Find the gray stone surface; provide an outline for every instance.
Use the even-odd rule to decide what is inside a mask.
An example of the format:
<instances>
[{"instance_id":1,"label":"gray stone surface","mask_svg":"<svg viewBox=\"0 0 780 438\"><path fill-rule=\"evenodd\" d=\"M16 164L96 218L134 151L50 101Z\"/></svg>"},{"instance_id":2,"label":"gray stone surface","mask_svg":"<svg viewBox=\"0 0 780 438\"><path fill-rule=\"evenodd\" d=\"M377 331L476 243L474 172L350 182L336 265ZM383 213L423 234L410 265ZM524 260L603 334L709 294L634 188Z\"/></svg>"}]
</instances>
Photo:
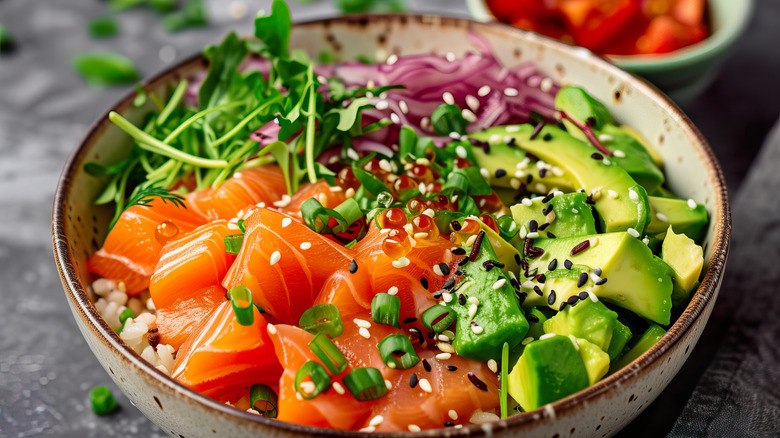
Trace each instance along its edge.
<instances>
[{"instance_id":1,"label":"gray stone surface","mask_svg":"<svg viewBox=\"0 0 780 438\"><path fill-rule=\"evenodd\" d=\"M138 9L119 14L123 32L116 38L97 42L86 35L85 24L89 18L105 14L104 3L92 0L0 0L0 22L9 27L19 43L17 53L0 59L0 280L0 300L7 312L0 320L0 437L53 436L58 437L163 436L115 388L86 345L72 320L51 255L49 226L52 197L62 165L90 123L130 88L90 89L75 76L69 64L72 55L89 50L112 50L130 56L144 75L152 74L220 39L229 28L248 33L252 28L251 18L233 20L227 12L228 1L209 1L213 26L172 35L163 33L154 14ZM702 342L670 389L626 430L626 435L657 436L668 433L681 412L685 412L673 432L678 435L727 432L726 428L710 424L719 412L685 416L698 407L719 401L723 383L712 376L730 375L736 365L735 382L746 386L754 380L778 377L761 371L762 359L777 365L777 347L770 348L778 332L742 328L738 321L756 323L751 307L737 312L738 320L732 318L742 295L768 294L768 290L743 286L759 286L778 257L779 236L770 233L762 245L759 225L769 230L778 214L776 168L779 162L780 138L767 147L748 184L749 191L735 202L735 240L745 244L733 248L728 280ZM773 42L780 41L780 4L775 0L759 0L757 18L710 90L685 108L711 141L723 163L732 189L737 189L780 109L780 57ZM101 418L92 415L86 397L91 388L102 383L111 385L123 409L111 417ZM467 14L462 0L411 0L413 10L459 15ZM299 21L333 13L329 1L321 1L306 5L290 2ZM745 397L732 393L725 414L738 415L746 409ZM749 254L753 244L760 245L765 268L756 275ZM753 397L775 408L778 393L767 391ZM270 0L244 0L250 11L268 7ZM764 416L736 425L766 424ZM749 208L757 203L768 206L758 214ZM703 383L683 410L698 380ZM715 356L712 368L701 376ZM772 301L776 315L778 299ZM738 343L745 336L750 342Z\"/></svg>"}]
</instances>

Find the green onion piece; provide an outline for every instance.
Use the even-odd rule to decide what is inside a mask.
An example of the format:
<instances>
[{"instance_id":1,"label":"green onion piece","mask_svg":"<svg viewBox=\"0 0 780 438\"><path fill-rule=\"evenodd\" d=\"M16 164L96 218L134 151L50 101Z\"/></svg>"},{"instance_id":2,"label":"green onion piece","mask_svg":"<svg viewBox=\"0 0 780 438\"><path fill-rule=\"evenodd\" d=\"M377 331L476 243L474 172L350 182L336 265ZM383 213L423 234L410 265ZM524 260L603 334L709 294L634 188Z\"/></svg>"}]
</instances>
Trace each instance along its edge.
<instances>
[{"instance_id":1,"label":"green onion piece","mask_svg":"<svg viewBox=\"0 0 780 438\"><path fill-rule=\"evenodd\" d=\"M329 218L333 217L338 223L338 227L343 230L347 229L349 225L341 214L335 210L326 208L315 198L310 198L301 205L301 214L305 224L311 229L318 233L328 232L328 228Z\"/></svg>"},{"instance_id":2,"label":"green onion piece","mask_svg":"<svg viewBox=\"0 0 780 438\"><path fill-rule=\"evenodd\" d=\"M505 342L502 348L501 373L500 378L501 387L500 388L500 405L501 417L502 419L507 417L507 408L508 400L507 396L508 386L509 350L509 344Z\"/></svg>"},{"instance_id":3,"label":"green onion piece","mask_svg":"<svg viewBox=\"0 0 780 438\"><path fill-rule=\"evenodd\" d=\"M410 339L404 335L398 334L392 334L387 336L377 345L383 362L390 368L399 369L407 369L416 365L421 360L416 353Z\"/></svg>"},{"instance_id":4,"label":"green onion piece","mask_svg":"<svg viewBox=\"0 0 780 438\"><path fill-rule=\"evenodd\" d=\"M88 24L88 33L94 38L107 38L115 36L119 30L119 23L112 17L99 17L91 20Z\"/></svg>"},{"instance_id":5,"label":"green onion piece","mask_svg":"<svg viewBox=\"0 0 780 438\"><path fill-rule=\"evenodd\" d=\"M89 399L95 414L100 415L104 415L109 414L117 410L119 406L112 394L110 390L107 386L97 386L89 393Z\"/></svg>"},{"instance_id":6,"label":"green onion piece","mask_svg":"<svg viewBox=\"0 0 780 438\"><path fill-rule=\"evenodd\" d=\"M296 375L295 382L295 389L304 399L308 400L313 399L330 386L332 381L326 370L319 363L312 361L307 361L299 370ZM309 377L314 384L313 391L303 391L301 385L306 377Z\"/></svg>"},{"instance_id":7,"label":"green onion piece","mask_svg":"<svg viewBox=\"0 0 780 438\"><path fill-rule=\"evenodd\" d=\"M357 244L358 240L356 239L354 239L348 243L344 246L345 248L349 249L353 247Z\"/></svg>"},{"instance_id":8,"label":"green onion piece","mask_svg":"<svg viewBox=\"0 0 780 438\"><path fill-rule=\"evenodd\" d=\"M375 323L392 326L398 328L399 328L400 303L400 297L386 293L378 293L373 297L371 305L371 312L372 318Z\"/></svg>"},{"instance_id":9,"label":"green onion piece","mask_svg":"<svg viewBox=\"0 0 780 438\"><path fill-rule=\"evenodd\" d=\"M130 308L126 308L120 313L119 318L119 320L122 327L124 327L124 325L127 319L135 317L135 313Z\"/></svg>"},{"instance_id":10,"label":"green onion piece","mask_svg":"<svg viewBox=\"0 0 780 438\"><path fill-rule=\"evenodd\" d=\"M348 226L361 218L365 215L357 202L354 198L349 198L343 202L338 206L334 208L334 211L338 212L344 219L347 225ZM347 230L345 229L340 229L340 227L336 227L338 228L333 230L336 232L342 232Z\"/></svg>"},{"instance_id":11,"label":"green onion piece","mask_svg":"<svg viewBox=\"0 0 780 438\"><path fill-rule=\"evenodd\" d=\"M388 391L382 375L377 368L367 367L365 368L355 368L346 375L342 380L347 388L357 400L364 401L368 401L377 399L385 395Z\"/></svg>"},{"instance_id":12,"label":"green onion piece","mask_svg":"<svg viewBox=\"0 0 780 438\"><path fill-rule=\"evenodd\" d=\"M137 81L140 76L132 62L126 57L115 53L105 52L95 52L77 55L72 58L72 65L77 74L87 82L94 85L113 85L131 83Z\"/></svg>"},{"instance_id":13,"label":"green onion piece","mask_svg":"<svg viewBox=\"0 0 780 438\"><path fill-rule=\"evenodd\" d=\"M299 326L310 333L317 334L322 333L328 335L332 338L337 337L342 334L344 330L339 310L334 304L318 304L307 310L303 313L299 321Z\"/></svg>"},{"instance_id":14,"label":"green onion piece","mask_svg":"<svg viewBox=\"0 0 780 438\"><path fill-rule=\"evenodd\" d=\"M226 252L230 254L238 254L240 251L243 242L244 234L233 235L225 236L224 241Z\"/></svg>"},{"instance_id":15,"label":"green onion piece","mask_svg":"<svg viewBox=\"0 0 780 438\"><path fill-rule=\"evenodd\" d=\"M262 384L256 384L251 386L249 391L250 403L251 408L258 412L262 416L269 418L276 418L278 413L278 396L269 386Z\"/></svg>"},{"instance_id":16,"label":"green onion piece","mask_svg":"<svg viewBox=\"0 0 780 438\"><path fill-rule=\"evenodd\" d=\"M149 6L153 8L156 12L161 13L165 13L173 11L179 6L176 0L147 0Z\"/></svg>"},{"instance_id":17,"label":"green onion piece","mask_svg":"<svg viewBox=\"0 0 780 438\"><path fill-rule=\"evenodd\" d=\"M246 225L244 220L242 219L236 222L239 229L243 232L246 232Z\"/></svg>"},{"instance_id":18,"label":"green onion piece","mask_svg":"<svg viewBox=\"0 0 780 438\"><path fill-rule=\"evenodd\" d=\"M459 134L465 134L465 130L467 123L462 114L462 110L459 106L451 104L441 104L435 109L431 115L431 124L436 133L443 136L455 132Z\"/></svg>"},{"instance_id":19,"label":"green onion piece","mask_svg":"<svg viewBox=\"0 0 780 438\"><path fill-rule=\"evenodd\" d=\"M440 333L447 329L456 321L457 317L454 311L447 307L439 305L434 305L422 313L422 322L426 328L436 333Z\"/></svg>"},{"instance_id":20,"label":"green onion piece","mask_svg":"<svg viewBox=\"0 0 780 438\"><path fill-rule=\"evenodd\" d=\"M337 375L343 372L346 368L348 364L347 360L337 346L323 333L317 333L309 344L311 349L323 363L333 375Z\"/></svg>"},{"instance_id":21,"label":"green onion piece","mask_svg":"<svg viewBox=\"0 0 780 438\"><path fill-rule=\"evenodd\" d=\"M241 285L233 288L228 291L228 296L231 300L236 319L240 325L247 326L254 324L254 309L252 295L251 291L245 286Z\"/></svg>"},{"instance_id":22,"label":"green onion piece","mask_svg":"<svg viewBox=\"0 0 780 438\"><path fill-rule=\"evenodd\" d=\"M507 241L511 240L518 234L519 230L516 223L511 215L505 215L497 218L496 223L499 228L499 233L502 238Z\"/></svg>"}]
</instances>

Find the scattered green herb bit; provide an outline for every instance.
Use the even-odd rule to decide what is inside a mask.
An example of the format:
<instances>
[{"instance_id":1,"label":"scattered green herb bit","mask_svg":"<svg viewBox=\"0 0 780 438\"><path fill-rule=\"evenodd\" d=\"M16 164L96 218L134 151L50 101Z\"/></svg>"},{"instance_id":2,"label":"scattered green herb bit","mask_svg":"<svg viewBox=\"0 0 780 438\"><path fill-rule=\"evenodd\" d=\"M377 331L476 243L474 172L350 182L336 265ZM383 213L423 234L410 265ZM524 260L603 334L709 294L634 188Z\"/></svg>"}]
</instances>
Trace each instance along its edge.
<instances>
[{"instance_id":1,"label":"scattered green herb bit","mask_svg":"<svg viewBox=\"0 0 780 438\"><path fill-rule=\"evenodd\" d=\"M123 209L116 209L115 215L110 224L109 230L113 227L123 212L134 205L149 206L153 202L155 198L159 198L164 203L170 202L180 208L186 208L182 196L172 193L162 188L155 186L153 181L137 186L125 204Z\"/></svg>"},{"instance_id":2,"label":"scattered green herb bit","mask_svg":"<svg viewBox=\"0 0 780 438\"><path fill-rule=\"evenodd\" d=\"M335 62L335 56L332 50L323 50L319 53L318 58L318 62L321 64L330 64Z\"/></svg>"},{"instance_id":3,"label":"scattered green herb bit","mask_svg":"<svg viewBox=\"0 0 780 438\"><path fill-rule=\"evenodd\" d=\"M301 395L303 399L310 400L316 398L319 394L327 389L331 385L332 381L323 366L316 362L312 361L307 361L299 370L296 374L295 381L295 390ZM311 391L305 390L301 386L307 376L315 386L313 388L309 387L306 389L312 389Z\"/></svg>"},{"instance_id":4,"label":"scattered green herb bit","mask_svg":"<svg viewBox=\"0 0 780 438\"><path fill-rule=\"evenodd\" d=\"M249 391L250 403L251 408L258 412L262 416L269 418L276 418L278 414L278 395L269 386L262 384L256 384L251 386Z\"/></svg>"},{"instance_id":5,"label":"scattered green herb bit","mask_svg":"<svg viewBox=\"0 0 780 438\"><path fill-rule=\"evenodd\" d=\"M431 116L431 124L438 135L447 136L454 132L461 135L465 134L465 130L467 123L462 114L461 108L453 104L440 104L433 112Z\"/></svg>"},{"instance_id":6,"label":"scattered green herb bit","mask_svg":"<svg viewBox=\"0 0 780 438\"><path fill-rule=\"evenodd\" d=\"M97 386L89 393L89 399L95 414L100 415L106 415L114 412L119 409L119 406L112 394L110 390L107 386Z\"/></svg>"},{"instance_id":7,"label":"scattered green herb bit","mask_svg":"<svg viewBox=\"0 0 780 438\"><path fill-rule=\"evenodd\" d=\"M233 288L228 291L228 295L231 300L236 319L239 324L245 326L251 326L254 322L254 309L252 295L251 291L245 286L241 285Z\"/></svg>"},{"instance_id":8,"label":"scattered green herb bit","mask_svg":"<svg viewBox=\"0 0 780 438\"><path fill-rule=\"evenodd\" d=\"M355 60L363 64L368 65L372 65L376 63L376 61L371 57L370 56L361 54L356 56Z\"/></svg>"},{"instance_id":9,"label":"scattered green herb bit","mask_svg":"<svg viewBox=\"0 0 780 438\"><path fill-rule=\"evenodd\" d=\"M509 349L509 344L505 342L502 348L502 353L500 381L500 411L502 419L507 417L508 395L507 397L508 387Z\"/></svg>"},{"instance_id":10,"label":"scattered green herb bit","mask_svg":"<svg viewBox=\"0 0 780 438\"><path fill-rule=\"evenodd\" d=\"M147 0L149 6L159 13L165 13L174 11L178 6L177 0Z\"/></svg>"},{"instance_id":11,"label":"scattered green herb bit","mask_svg":"<svg viewBox=\"0 0 780 438\"><path fill-rule=\"evenodd\" d=\"M10 32L6 27L0 24L0 53L9 53L13 51L15 46L14 41Z\"/></svg>"},{"instance_id":12,"label":"scattered green herb bit","mask_svg":"<svg viewBox=\"0 0 780 438\"><path fill-rule=\"evenodd\" d=\"M72 63L74 69L79 76L88 83L92 85L118 85L132 83L138 80L140 76L132 62L124 56L119 54L108 52L94 52L74 56Z\"/></svg>"},{"instance_id":13,"label":"scattered green herb bit","mask_svg":"<svg viewBox=\"0 0 780 438\"><path fill-rule=\"evenodd\" d=\"M416 353L410 339L406 336L399 334L392 334L385 337L378 345L380 355L384 363L389 367L395 369L408 369L419 363L420 359Z\"/></svg>"},{"instance_id":14,"label":"scattered green herb bit","mask_svg":"<svg viewBox=\"0 0 780 438\"><path fill-rule=\"evenodd\" d=\"M400 304L400 298L395 295L391 295L387 293L378 293L373 297L371 305L371 312L373 321L378 324L388 325L398 328L399 326Z\"/></svg>"},{"instance_id":15,"label":"scattered green herb bit","mask_svg":"<svg viewBox=\"0 0 780 438\"><path fill-rule=\"evenodd\" d=\"M366 13L371 11L374 6L376 0L334 0L334 4L339 11L343 14L353 14Z\"/></svg>"},{"instance_id":16,"label":"scattered green herb bit","mask_svg":"<svg viewBox=\"0 0 780 438\"><path fill-rule=\"evenodd\" d=\"M188 0L181 11L172 13L165 16L162 20L162 26L165 31L171 33L177 32L186 29L196 27L208 26L208 20L207 9L202 0Z\"/></svg>"},{"instance_id":17,"label":"scattered green herb bit","mask_svg":"<svg viewBox=\"0 0 780 438\"><path fill-rule=\"evenodd\" d=\"M365 368L354 368L342 380L347 388L358 401L368 401L377 399L387 394L388 390L381 373L376 368L369 367Z\"/></svg>"},{"instance_id":18,"label":"scattered green herb bit","mask_svg":"<svg viewBox=\"0 0 780 438\"><path fill-rule=\"evenodd\" d=\"M244 234L233 235L225 236L224 239L225 249L228 254L239 254L244 237Z\"/></svg>"},{"instance_id":19,"label":"scattered green herb bit","mask_svg":"<svg viewBox=\"0 0 780 438\"><path fill-rule=\"evenodd\" d=\"M133 318L135 317L135 313L130 308L126 308L120 313L119 318L119 320L122 327L124 327L124 325L127 319Z\"/></svg>"},{"instance_id":20,"label":"scattered green herb bit","mask_svg":"<svg viewBox=\"0 0 780 438\"><path fill-rule=\"evenodd\" d=\"M300 318L299 322L299 326L305 330L316 335L321 333L326 334L333 338L340 336L344 330L340 314L338 307L332 304L318 304L305 311Z\"/></svg>"},{"instance_id":21,"label":"scattered green herb bit","mask_svg":"<svg viewBox=\"0 0 780 438\"><path fill-rule=\"evenodd\" d=\"M133 7L138 6L148 1L146 0L109 0L109 5L108 3L109 8L113 10L118 11L129 9Z\"/></svg>"},{"instance_id":22,"label":"scattered green herb bit","mask_svg":"<svg viewBox=\"0 0 780 438\"><path fill-rule=\"evenodd\" d=\"M291 25L292 22L289 8L284 1L275 0L272 5L271 11L271 15L257 17L255 21L255 36L264 43L266 48L272 57L277 57L284 58L288 57L290 53L289 48Z\"/></svg>"},{"instance_id":23,"label":"scattered green herb bit","mask_svg":"<svg viewBox=\"0 0 780 438\"><path fill-rule=\"evenodd\" d=\"M237 221L237 225L240 230L241 231L245 233L246 231L246 224L244 219L241 219Z\"/></svg>"},{"instance_id":24,"label":"scattered green herb bit","mask_svg":"<svg viewBox=\"0 0 780 438\"><path fill-rule=\"evenodd\" d=\"M311 349L333 375L337 375L344 371L348 364L347 360L337 346L323 333L317 333L309 344Z\"/></svg>"},{"instance_id":25,"label":"scattered green herb bit","mask_svg":"<svg viewBox=\"0 0 780 438\"><path fill-rule=\"evenodd\" d=\"M145 105L147 101L148 96L145 89L144 89L143 85L138 84L136 87L136 95L133 100L133 107L139 108Z\"/></svg>"},{"instance_id":26,"label":"scattered green herb bit","mask_svg":"<svg viewBox=\"0 0 780 438\"><path fill-rule=\"evenodd\" d=\"M115 18L106 16L108 17L100 17L92 19L88 24L88 33L94 38L107 38L115 36L119 30L119 24Z\"/></svg>"}]
</instances>

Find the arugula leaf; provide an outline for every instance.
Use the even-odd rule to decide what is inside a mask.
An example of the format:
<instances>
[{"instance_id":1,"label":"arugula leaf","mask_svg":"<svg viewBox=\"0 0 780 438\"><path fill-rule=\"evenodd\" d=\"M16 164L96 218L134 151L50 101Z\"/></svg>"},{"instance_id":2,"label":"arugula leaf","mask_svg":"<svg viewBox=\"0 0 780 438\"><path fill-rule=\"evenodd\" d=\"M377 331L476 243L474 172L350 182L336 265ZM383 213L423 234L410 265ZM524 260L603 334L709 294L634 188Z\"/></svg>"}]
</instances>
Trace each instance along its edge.
<instances>
[{"instance_id":1,"label":"arugula leaf","mask_svg":"<svg viewBox=\"0 0 780 438\"><path fill-rule=\"evenodd\" d=\"M338 114L339 120L337 127L338 131L350 131L353 126L359 121L359 113L361 109L371 106L369 99L364 97L361 97L353 100L346 108L336 108L330 111L333 113Z\"/></svg>"},{"instance_id":2,"label":"arugula leaf","mask_svg":"<svg viewBox=\"0 0 780 438\"><path fill-rule=\"evenodd\" d=\"M259 40L263 41L268 52L274 57L289 57L289 51L290 31L292 22L290 14L289 8L285 2L281 0L274 0L271 9L271 14L264 17L259 17L255 19L255 35Z\"/></svg>"},{"instance_id":3,"label":"arugula leaf","mask_svg":"<svg viewBox=\"0 0 780 438\"><path fill-rule=\"evenodd\" d=\"M115 53L107 52L93 52L74 56L72 60L72 65L77 74L88 83L94 85L115 85L131 83L137 81L140 76L132 62L124 56Z\"/></svg>"},{"instance_id":4,"label":"arugula leaf","mask_svg":"<svg viewBox=\"0 0 780 438\"><path fill-rule=\"evenodd\" d=\"M489 195L493 193L491 186L487 183L477 167L468 167L454 170L448 177L443 189L455 189L467 195Z\"/></svg>"},{"instance_id":5,"label":"arugula leaf","mask_svg":"<svg viewBox=\"0 0 780 438\"><path fill-rule=\"evenodd\" d=\"M206 51L209 56L210 64L208 73L199 90L199 103L201 109L213 107L217 105L227 93L231 83L231 77L238 74L237 71L238 67L245 57L247 52L247 48L245 42L237 37L235 33L231 32L218 47Z\"/></svg>"},{"instance_id":6,"label":"arugula leaf","mask_svg":"<svg viewBox=\"0 0 780 438\"><path fill-rule=\"evenodd\" d=\"M388 191L387 187L384 183L367 171L359 167L353 166L352 169L355 176L360 182L365 190L376 198L380 193Z\"/></svg>"},{"instance_id":7,"label":"arugula leaf","mask_svg":"<svg viewBox=\"0 0 780 438\"><path fill-rule=\"evenodd\" d=\"M202 0L188 0L184 5L181 11L169 14L164 17L162 21L162 26L165 31L171 33L177 32L188 28L204 26L208 25L208 18L207 9Z\"/></svg>"}]
</instances>

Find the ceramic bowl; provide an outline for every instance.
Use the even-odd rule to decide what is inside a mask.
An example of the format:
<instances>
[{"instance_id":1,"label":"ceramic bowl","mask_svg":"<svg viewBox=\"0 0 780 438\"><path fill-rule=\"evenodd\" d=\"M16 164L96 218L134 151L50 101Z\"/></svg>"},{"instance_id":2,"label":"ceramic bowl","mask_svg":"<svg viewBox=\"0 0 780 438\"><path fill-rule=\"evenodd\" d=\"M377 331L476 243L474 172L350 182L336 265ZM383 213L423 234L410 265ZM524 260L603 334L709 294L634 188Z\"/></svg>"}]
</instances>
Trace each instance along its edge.
<instances>
[{"instance_id":1,"label":"ceramic bowl","mask_svg":"<svg viewBox=\"0 0 780 438\"><path fill-rule=\"evenodd\" d=\"M747 26L752 14L754 0L708 0L712 34L702 42L677 50L668 54L636 56L607 56L611 61L626 70L646 78L679 102L686 102L704 90L715 78L718 68ZM484 0L467 0L469 10L473 18L480 21L494 21L495 17L490 12Z\"/></svg>"},{"instance_id":2,"label":"ceramic bowl","mask_svg":"<svg viewBox=\"0 0 780 438\"><path fill-rule=\"evenodd\" d=\"M729 246L730 220L725 183L720 169L704 138L675 104L651 86L586 51L508 26L433 16L389 15L335 18L295 25L291 43L315 55L327 48L343 59L352 59L358 55L372 55L383 61L390 54L402 55L433 52L461 54L474 49L468 38L472 31L486 40L506 66L531 61L557 81L581 84L607 105L621 122L631 125L660 150L665 162L669 185L682 196L706 204L711 220L705 243L706 273L688 307L660 342L630 365L593 386L542 409L486 424L421 432L423 436L487 435L506 436L530 433L536 436L605 436L617 432L651 403L671 381L697 342L711 312L722 279ZM263 418L221 404L190 390L155 369L121 341L100 316L87 295L86 287L92 279L86 271L86 261L104 238L112 209L91 204L101 189L99 182L85 173L82 165L88 161L115 162L129 151L129 139L104 116L94 124L66 163L56 194L53 214L53 245L56 262L68 300L79 329L104 368L133 404L171 436L190 438L200 436L291 436L322 435L355 436L359 433L312 428ZM207 65L202 57L196 56L142 83L148 92L165 94L177 80L202 72ZM111 108L138 122L142 112L132 108L133 92Z\"/></svg>"}]
</instances>

